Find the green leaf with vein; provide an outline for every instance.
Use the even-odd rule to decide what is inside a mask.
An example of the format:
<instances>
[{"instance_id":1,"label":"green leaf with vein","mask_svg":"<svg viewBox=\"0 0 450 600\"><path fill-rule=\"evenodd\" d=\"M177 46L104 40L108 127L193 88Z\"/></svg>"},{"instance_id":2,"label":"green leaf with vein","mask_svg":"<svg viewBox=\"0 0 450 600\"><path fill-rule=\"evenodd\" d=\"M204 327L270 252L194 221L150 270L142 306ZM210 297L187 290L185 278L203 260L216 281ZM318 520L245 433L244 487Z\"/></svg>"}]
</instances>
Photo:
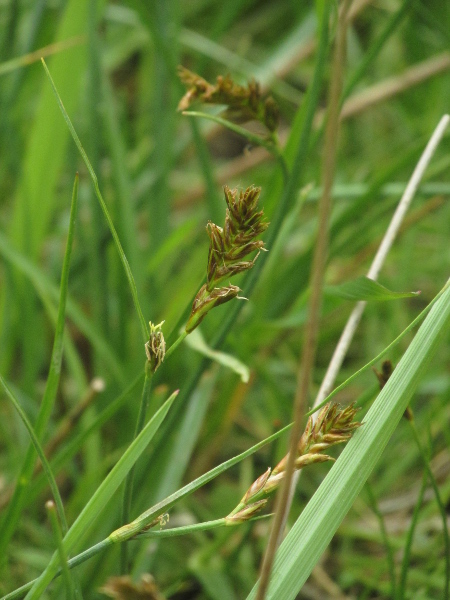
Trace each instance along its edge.
<instances>
[{"instance_id":1,"label":"green leaf with vein","mask_svg":"<svg viewBox=\"0 0 450 600\"><path fill-rule=\"evenodd\" d=\"M354 301L383 301L414 297L419 295L421 291L413 292L395 292L390 290L373 280L363 276L339 285L333 286L326 286L325 293L330 296L335 296Z\"/></svg>"}]
</instances>

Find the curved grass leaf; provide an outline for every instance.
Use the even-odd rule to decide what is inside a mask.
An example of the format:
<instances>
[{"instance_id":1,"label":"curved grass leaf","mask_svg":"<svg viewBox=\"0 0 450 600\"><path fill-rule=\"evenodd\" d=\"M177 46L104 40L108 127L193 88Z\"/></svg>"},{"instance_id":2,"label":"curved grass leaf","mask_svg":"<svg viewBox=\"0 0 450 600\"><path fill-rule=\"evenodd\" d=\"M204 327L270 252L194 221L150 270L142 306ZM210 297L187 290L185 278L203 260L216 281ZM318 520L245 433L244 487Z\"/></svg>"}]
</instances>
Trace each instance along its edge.
<instances>
[{"instance_id":1,"label":"curved grass leaf","mask_svg":"<svg viewBox=\"0 0 450 600\"><path fill-rule=\"evenodd\" d=\"M420 294L420 291L414 292L395 292L388 289L372 279L363 276L358 278L336 286L326 286L325 293L330 296L335 296L350 300L359 301L383 301L414 297Z\"/></svg>"},{"instance_id":2,"label":"curved grass leaf","mask_svg":"<svg viewBox=\"0 0 450 600\"><path fill-rule=\"evenodd\" d=\"M214 350L206 343L199 329L197 329L190 333L185 339L186 344L203 355L211 359L225 367L230 369L239 375L242 381L245 383L249 382L250 371L248 367L237 358L229 354L220 351Z\"/></svg>"},{"instance_id":3,"label":"curved grass leaf","mask_svg":"<svg viewBox=\"0 0 450 600\"><path fill-rule=\"evenodd\" d=\"M153 437L164 419L178 393L176 390L169 398L130 445L126 451L98 488L84 508L64 538L63 544L65 552L69 554L71 550L80 540L85 533L87 528L93 523L119 486ZM55 552L46 569L36 581L26 598L40 599L42 593L58 571L59 563L59 554Z\"/></svg>"},{"instance_id":4,"label":"curved grass leaf","mask_svg":"<svg viewBox=\"0 0 450 600\"><path fill-rule=\"evenodd\" d=\"M435 304L385 386L364 419L364 426L357 431L290 531L277 552L267 600L293 600L303 585L353 503L376 464L398 423L450 324L450 286L447 286L443 294ZM246 600L255 599L257 588L256 584Z\"/></svg>"},{"instance_id":5,"label":"curved grass leaf","mask_svg":"<svg viewBox=\"0 0 450 600\"><path fill-rule=\"evenodd\" d=\"M59 295L58 313L53 346L48 375L42 400L34 428L28 421L20 406L2 381L6 391L28 430L33 444L29 446L22 465L14 492L0 527L0 557L5 556L8 543L17 527L25 500L28 487L31 480L36 457L35 448L39 455L53 492L64 533L68 530L62 504L56 484L49 466L43 458L43 452L39 442L45 431L53 409L59 384L61 371L68 286L69 272L78 202L78 173L75 178L72 195L68 236L63 263Z\"/></svg>"}]
</instances>

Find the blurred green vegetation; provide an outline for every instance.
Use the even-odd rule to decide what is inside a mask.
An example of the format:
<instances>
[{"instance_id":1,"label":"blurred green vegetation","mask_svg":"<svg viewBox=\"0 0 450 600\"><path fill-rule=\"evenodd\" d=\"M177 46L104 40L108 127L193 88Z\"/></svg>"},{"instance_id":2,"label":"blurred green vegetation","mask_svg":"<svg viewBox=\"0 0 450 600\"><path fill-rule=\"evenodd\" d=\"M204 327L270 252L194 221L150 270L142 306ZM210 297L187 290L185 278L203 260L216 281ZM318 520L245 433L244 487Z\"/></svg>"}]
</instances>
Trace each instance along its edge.
<instances>
[{"instance_id":1,"label":"blurred green vegetation","mask_svg":"<svg viewBox=\"0 0 450 600\"><path fill-rule=\"evenodd\" d=\"M63 367L55 406L42 441L45 448L68 414L89 394L94 397L51 458L70 526L131 441L138 411L145 353L140 323L121 263L86 169L73 143L39 59L43 55L66 108L90 160L134 276L144 317L154 323L165 320L163 330L169 343L177 337L206 272L208 240L204 227L209 220L221 225L226 214L222 187L261 186L261 202L268 220L272 220L284 189L280 164L263 149L210 122L181 116L176 107L185 90L176 73L180 63L213 83L218 75L230 74L239 84L254 79L280 104L280 145L291 140L285 156L291 168L304 121L303 106L317 63L317 8L314 3L195 0L185 4L171 0L106 2L81 0L21 2L10 0L0 5L0 371L34 424L47 380L58 306L58 291L70 219L70 201L75 173L79 171L79 205L70 275ZM288 203L279 235L267 252L259 280L219 346L251 369L249 382L183 344L156 374L149 415L178 387L181 397L136 466L132 518L207 470L260 441L290 421L305 319L309 276L321 183L322 131L330 72L328 57L307 154L298 173L295 195ZM344 100L335 180L326 284L333 285L364 275L418 159L440 117L450 109L450 7L441 2L385 0L380 3L354 0L350 13ZM422 461L406 421L401 423L364 491L358 499L299 598L390 598L390 584L385 539L377 513L381 514L398 571L423 475ZM437 293L448 279L450 215L450 137L448 131L429 166L380 277L381 284L395 291L422 290L419 297L369 304L339 375L338 384L387 346ZM256 579L270 524L266 522L160 541L146 540L130 544L133 578L150 572L167 599L238 600L246 597ZM447 338L413 401L416 422L447 508L450 500L450 352ZM43 507L50 493L40 472L29 487L24 508L0 568L0 591L6 593L41 573L54 550L54 538ZM229 514L253 480L286 453L285 437L219 477L170 511L171 526L219 518ZM405 598L439 598L444 584L442 523L428 482L418 517ZM29 446L29 435L4 394L0 404L0 520ZM326 295L323 306L317 358L311 389L311 403L354 303ZM115 549L95 557L76 570L85 598L101 598L98 588L119 571L119 551ZM118 491L85 536L84 547L91 546L120 525L121 495ZM294 521L329 469L325 464L306 469L295 496L290 521ZM379 391L376 377L368 371L338 397L342 403L360 399L370 402ZM205 340L211 344L232 309L231 303L217 308L200 325ZM396 364L406 348L411 335L388 357ZM105 391L91 393L91 380L103 378ZM53 586L47 597L64 597L62 583ZM336 6L330 22L330 45L335 35Z\"/></svg>"}]
</instances>

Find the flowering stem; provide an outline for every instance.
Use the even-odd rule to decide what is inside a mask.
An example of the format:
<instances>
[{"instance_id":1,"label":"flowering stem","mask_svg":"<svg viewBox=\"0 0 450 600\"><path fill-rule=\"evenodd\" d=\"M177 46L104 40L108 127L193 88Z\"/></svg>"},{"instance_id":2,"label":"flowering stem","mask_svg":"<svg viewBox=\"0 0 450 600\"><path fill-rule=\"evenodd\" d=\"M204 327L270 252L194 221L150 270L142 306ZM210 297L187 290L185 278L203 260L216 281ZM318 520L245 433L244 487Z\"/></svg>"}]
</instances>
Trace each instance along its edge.
<instances>
[{"instance_id":1,"label":"flowering stem","mask_svg":"<svg viewBox=\"0 0 450 600\"><path fill-rule=\"evenodd\" d=\"M145 376L141 400L133 440L137 437L144 427L147 410L150 396L152 379L153 372L151 368L150 363L146 360L145 371ZM135 472L135 466L129 472L125 481L124 492L122 506L121 523L128 523L130 519L131 501L133 493L134 476ZM126 573L128 569L128 556L127 545L121 546L121 570L122 574Z\"/></svg>"},{"instance_id":2,"label":"flowering stem","mask_svg":"<svg viewBox=\"0 0 450 600\"><path fill-rule=\"evenodd\" d=\"M198 111L183 111L182 114L186 116L203 118L212 121L229 129L235 133L247 139L251 143L255 145L264 147L269 152L278 158L281 153L279 147L273 134L269 138L264 138L258 135L254 134L248 130L226 119L211 114Z\"/></svg>"},{"instance_id":3,"label":"flowering stem","mask_svg":"<svg viewBox=\"0 0 450 600\"><path fill-rule=\"evenodd\" d=\"M132 538L124 537L123 540L120 536L113 539L109 537L72 558L67 561L67 566L71 569L81 564L92 557L117 543L122 543L122 548L127 546L125 542L147 538L170 538L197 532L217 529L221 527L234 526L241 524L239 521L229 521L225 518L163 530L156 530L148 531ZM36 580L33 580L3 597L1 600L14 600L23 596L32 586ZM253 522L273 516L270 514L258 516L248 520L247 522ZM61 570L56 574L55 578L61 576Z\"/></svg>"}]
</instances>

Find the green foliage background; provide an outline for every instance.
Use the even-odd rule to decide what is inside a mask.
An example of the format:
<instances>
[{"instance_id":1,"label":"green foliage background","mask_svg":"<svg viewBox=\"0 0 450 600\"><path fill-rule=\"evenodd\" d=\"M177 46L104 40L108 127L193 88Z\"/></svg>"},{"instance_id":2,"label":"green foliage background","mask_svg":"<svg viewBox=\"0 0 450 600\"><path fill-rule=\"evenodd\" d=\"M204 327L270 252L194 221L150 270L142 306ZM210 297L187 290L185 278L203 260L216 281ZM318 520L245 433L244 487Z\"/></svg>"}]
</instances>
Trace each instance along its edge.
<instances>
[{"instance_id":1,"label":"green foliage background","mask_svg":"<svg viewBox=\"0 0 450 600\"><path fill-rule=\"evenodd\" d=\"M78 217L70 272L63 368L57 401L42 442L49 442L66 414L84 398L93 377L102 377L106 385L51 459L70 525L132 440L140 398L140 382L116 401L142 371L145 358L142 334L125 275L89 178L38 59L43 53L63 102L90 159L132 271L145 318L163 326L169 345L177 336L206 270L208 240L204 228L208 219L221 225L226 208L220 186L262 186L261 202L270 221L283 191L280 167L274 159L227 130L180 115L175 109L184 90L175 73L181 63L210 81L228 72L241 84L254 77L278 101L281 111L280 140L302 125L301 108L316 65L318 7L312 3L196 0L192 2L124 0L118 3L82 0L19 2L11 0L0 7L0 371L34 423L47 379L58 305L58 290L69 224L70 201L75 171L80 172ZM176 387L181 396L137 464L132 517L214 466L246 449L290 422L308 293L308 281L320 193L323 139L321 125L327 100L328 61L307 158L301 168L297 200L290 205L280 234L267 255L261 277L221 347L251 369L248 384L227 368L207 361L184 343L157 373L149 410L153 413ZM326 283L331 286L364 275L415 164L441 116L450 109L449 9L443 2L385 0L381 3L354 2L349 29L345 84L355 81L343 110L339 146ZM300 593L300 598L328 598L339 592L358 598L390 598L385 528L398 569L422 478L423 464L407 422L401 422L363 492L341 526L321 564ZM435 295L448 279L450 206L450 141L447 133L429 167L379 281L395 291L422 290L419 297L369 304L338 379L343 381L391 342ZM256 524L154 542L147 540L130 544L133 578L150 571L166 598L244 599L255 582L268 531L268 520ZM450 400L449 343L442 345L412 403L421 438L428 451L444 503L450 500ZM7 592L43 572L55 547L43 506L50 493L42 473L29 486L25 508L2 563L0 591ZM284 455L287 441L284 437L207 485L170 511L171 526L215 519L230 513L254 478ZM425 491L408 574L407 598L439 598L444 580L442 526L433 496ZM5 395L0 402L0 501L14 485L29 444L28 434ZM353 303L327 294L323 305L317 360L311 392L312 402ZM119 553L116 548L93 558L77 570L85 598L101 598L98 588L118 572ZM121 495L119 490L84 538L86 548L120 526ZM290 523L297 517L329 469L325 464L306 470L294 499ZM379 384L368 371L338 396L342 403L357 399L369 404L377 394ZM229 303L214 310L200 326L205 339L211 342L231 307ZM404 339L389 358L397 363L412 337ZM48 597L62 598L64 589L55 584ZM203 373L189 394L193 374L200 368ZM329 36L333 42L336 18L333 12ZM95 419L110 407L102 423Z\"/></svg>"}]
</instances>

